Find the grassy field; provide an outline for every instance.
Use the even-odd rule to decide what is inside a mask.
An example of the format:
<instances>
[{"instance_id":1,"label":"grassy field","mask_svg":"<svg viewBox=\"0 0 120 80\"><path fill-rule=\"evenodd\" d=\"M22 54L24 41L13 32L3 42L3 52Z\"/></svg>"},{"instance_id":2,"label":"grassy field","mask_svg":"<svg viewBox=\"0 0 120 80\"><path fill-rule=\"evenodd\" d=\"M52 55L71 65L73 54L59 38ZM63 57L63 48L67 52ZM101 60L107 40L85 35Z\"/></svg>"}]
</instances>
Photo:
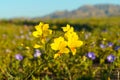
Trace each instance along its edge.
<instances>
[{"instance_id":1,"label":"grassy field","mask_svg":"<svg viewBox=\"0 0 120 80\"><path fill-rule=\"evenodd\" d=\"M120 23L120 19L119 17L115 18L113 17L111 18L97 19L73 20L62 20L44 21L46 23L42 24L43 23L39 24L39 21L31 21L26 23L23 21L16 20L11 22L3 21L0 22L0 75L0 79L3 80L92 80L96 79L97 72L101 71L100 79L103 80L109 80L113 78L112 70L120 67Z\"/></svg>"}]
</instances>

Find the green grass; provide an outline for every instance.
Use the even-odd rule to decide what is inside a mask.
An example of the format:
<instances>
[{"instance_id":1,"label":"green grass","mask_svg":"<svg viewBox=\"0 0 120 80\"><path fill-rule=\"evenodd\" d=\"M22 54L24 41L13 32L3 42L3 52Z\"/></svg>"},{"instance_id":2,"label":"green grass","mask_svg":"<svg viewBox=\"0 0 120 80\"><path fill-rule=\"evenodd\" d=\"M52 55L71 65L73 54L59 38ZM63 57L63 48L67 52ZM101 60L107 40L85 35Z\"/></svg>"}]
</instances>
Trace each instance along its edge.
<instances>
[{"instance_id":1,"label":"green grass","mask_svg":"<svg viewBox=\"0 0 120 80\"><path fill-rule=\"evenodd\" d=\"M90 19L88 23L86 19L85 23L84 21L79 20L74 23L69 23L74 26L72 27L77 27L75 26L78 22L77 28L78 26L80 29L76 31L79 36L79 39L83 41L84 44L79 48L77 48L77 53L73 57L72 53L68 54L61 55L59 58L55 59L53 58L55 53L57 53L55 51L51 49L50 45L53 41L54 38L58 37L64 33L58 26L61 26L57 24L54 24L56 25L58 29L54 29L53 31L53 35L50 36L51 40L46 44L44 49L42 48L38 49L41 51L42 55L38 58L34 58L34 54L35 50L33 46L36 42L40 42L39 38L37 39L32 36L32 32L35 30L34 27L35 26L19 25L11 23L6 23L0 24L0 75L0 79L3 80L30 80L28 79L35 80L80 80L84 79L85 80L89 79L93 80L96 75L100 70L104 68L105 71L101 72L101 74L106 74L103 76L101 76L101 79L106 79L112 75L111 71L113 70L111 69L119 68L120 64L120 50L114 50L115 46L120 46L120 26L118 23L119 18L111 18L108 22L107 20L109 19ZM116 57L114 62L110 63L106 61L106 57L110 54L112 54ZM90 58L85 57L88 52L94 52L97 59L93 60L89 59ZM19 61L20 60L15 59L15 55L19 53L23 56L23 60ZM83 25L82 27L79 22L81 21L84 24L89 25L86 29ZM110 42L114 43L112 47L108 47L107 44ZM100 44L102 44L106 45L106 48L100 48ZM66 26L66 24L59 23L62 25ZM52 28L54 25L53 23L50 28ZM95 65L97 65L97 68L95 68ZM92 24L93 21L95 25ZM116 22L115 24L115 20L117 20ZM104 72L107 71L106 73Z\"/></svg>"}]
</instances>

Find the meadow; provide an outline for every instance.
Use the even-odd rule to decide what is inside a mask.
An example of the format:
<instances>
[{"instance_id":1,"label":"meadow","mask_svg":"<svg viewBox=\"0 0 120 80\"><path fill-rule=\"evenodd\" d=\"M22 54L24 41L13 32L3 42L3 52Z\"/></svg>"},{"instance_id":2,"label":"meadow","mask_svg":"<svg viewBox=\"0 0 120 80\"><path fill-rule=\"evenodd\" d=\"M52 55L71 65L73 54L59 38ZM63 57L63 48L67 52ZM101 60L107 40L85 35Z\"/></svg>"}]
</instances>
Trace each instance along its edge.
<instances>
[{"instance_id":1,"label":"meadow","mask_svg":"<svg viewBox=\"0 0 120 80\"><path fill-rule=\"evenodd\" d=\"M81 20L83 19L73 20L68 20L64 19L40 21L40 20L29 21L15 20L9 21L1 20L0 23L0 76L0 80L95 80L99 78L101 80L111 80L118 79L120 75L116 75L114 74L119 74L120 64L120 17L113 17L109 18L98 18L100 19L94 18L87 19ZM118 71L118 73L113 73L114 69Z\"/></svg>"}]
</instances>

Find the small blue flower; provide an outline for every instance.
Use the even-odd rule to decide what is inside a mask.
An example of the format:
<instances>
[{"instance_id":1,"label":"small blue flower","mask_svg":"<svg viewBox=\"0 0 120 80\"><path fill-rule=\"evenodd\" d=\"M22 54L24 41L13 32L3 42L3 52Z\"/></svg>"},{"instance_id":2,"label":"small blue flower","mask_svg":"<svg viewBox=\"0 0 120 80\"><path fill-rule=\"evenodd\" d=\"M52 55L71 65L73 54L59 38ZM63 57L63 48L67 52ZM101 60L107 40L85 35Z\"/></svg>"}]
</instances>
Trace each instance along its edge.
<instances>
[{"instance_id":1,"label":"small blue flower","mask_svg":"<svg viewBox=\"0 0 120 80\"><path fill-rule=\"evenodd\" d=\"M111 43L110 41L108 44L108 47L112 47L113 45L112 41Z\"/></svg>"},{"instance_id":2,"label":"small blue flower","mask_svg":"<svg viewBox=\"0 0 120 80\"><path fill-rule=\"evenodd\" d=\"M95 54L92 52L88 52L86 56L91 59L94 60L95 58Z\"/></svg>"},{"instance_id":3,"label":"small blue flower","mask_svg":"<svg viewBox=\"0 0 120 80\"><path fill-rule=\"evenodd\" d=\"M104 44L100 44L100 48L105 48L106 46Z\"/></svg>"},{"instance_id":4,"label":"small blue flower","mask_svg":"<svg viewBox=\"0 0 120 80\"><path fill-rule=\"evenodd\" d=\"M115 60L115 56L113 54L109 54L111 55L107 56L107 61L109 62L113 62Z\"/></svg>"},{"instance_id":5,"label":"small blue flower","mask_svg":"<svg viewBox=\"0 0 120 80\"><path fill-rule=\"evenodd\" d=\"M23 60L23 56L21 54L17 54L16 53L15 58L20 61Z\"/></svg>"},{"instance_id":6,"label":"small blue flower","mask_svg":"<svg viewBox=\"0 0 120 80\"><path fill-rule=\"evenodd\" d=\"M41 55L41 53L39 49L36 49L34 55L34 57L40 57Z\"/></svg>"},{"instance_id":7,"label":"small blue flower","mask_svg":"<svg viewBox=\"0 0 120 80\"><path fill-rule=\"evenodd\" d=\"M119 48L120 50L120 46L117 46L113 49L117 51Z\"/></svg>"}]
</instances>

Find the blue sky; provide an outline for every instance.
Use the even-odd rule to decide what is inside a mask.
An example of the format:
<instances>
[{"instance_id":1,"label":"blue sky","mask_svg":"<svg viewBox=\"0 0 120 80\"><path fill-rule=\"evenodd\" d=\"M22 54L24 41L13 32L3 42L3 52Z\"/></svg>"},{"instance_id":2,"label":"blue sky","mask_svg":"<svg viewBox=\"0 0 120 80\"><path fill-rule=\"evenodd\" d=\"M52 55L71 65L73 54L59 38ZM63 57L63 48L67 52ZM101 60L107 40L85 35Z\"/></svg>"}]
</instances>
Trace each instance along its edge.
<instances>
[{"instance_id":1,"label":"blue sky","mask_svg":"<svg viewBox=\"0 0 120 80\"><path fill-rule=\"evenodd\" d=\"M92 5L97 4L120 4L120 0L0 0L0 18L7 18L22 17L38 17L43 16L56 11L68 10L70 11L76 9L81 6L88 4Z\"/></svg>"}]
</instances>

